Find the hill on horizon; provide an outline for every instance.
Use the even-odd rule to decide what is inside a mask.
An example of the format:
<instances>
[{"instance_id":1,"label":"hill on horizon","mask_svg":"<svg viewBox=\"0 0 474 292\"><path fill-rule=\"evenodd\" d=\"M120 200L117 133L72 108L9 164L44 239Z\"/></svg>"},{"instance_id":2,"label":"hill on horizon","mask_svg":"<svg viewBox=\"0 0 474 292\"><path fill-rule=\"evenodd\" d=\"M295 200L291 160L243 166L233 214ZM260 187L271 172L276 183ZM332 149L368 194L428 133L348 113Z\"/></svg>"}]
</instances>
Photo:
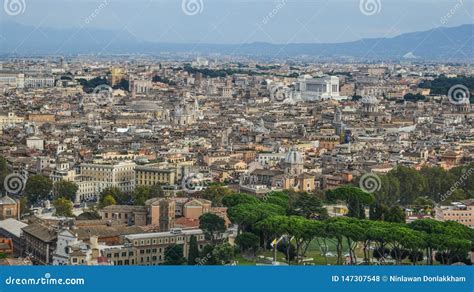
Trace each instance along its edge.
<instances>
[{"instance_id":1,"label":"hill on horizon","mask_svg":"<svg viewBox=\"0 0 474 292\"><path fill-rule=\"evenodd\" d=\"M189 52L198 55L205 55L215 53L229 55L241 55L266 58L307 56L317 58L352 58L366 60L394 60L409 59L456 61L472 61L474 57L474 24L467 24L455 27L439 27L426 31L407 33L389 38L374 38L342 43L305 43L275 44L259 42L242 44L203 44L181 43L156 43L137 39L130 34L119 31L95 29L79 29L69 28L59 29L44 27L37 28L12 22L1 22L0 27L0 54L6 56L43 55L100 54L104 55L121 54L147 54L156 55L162 52L177 53Z\"/></svg>"}]
</instances>

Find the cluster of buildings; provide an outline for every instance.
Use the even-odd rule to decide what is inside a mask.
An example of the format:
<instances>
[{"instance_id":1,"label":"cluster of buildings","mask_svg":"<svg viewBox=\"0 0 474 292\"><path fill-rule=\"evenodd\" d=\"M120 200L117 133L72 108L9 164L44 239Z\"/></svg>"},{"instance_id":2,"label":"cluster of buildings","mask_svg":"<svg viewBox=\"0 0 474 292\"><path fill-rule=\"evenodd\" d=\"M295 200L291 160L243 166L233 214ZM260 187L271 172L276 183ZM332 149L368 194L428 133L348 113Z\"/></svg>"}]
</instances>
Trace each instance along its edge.
<instances>
[{"instance_id":1,"label":"cluster of buildings","mask_svg":"<svg viewBox=\"0 0 474 292\"><path fill-rule=\"evenodd\" d=\"M99 210L100 219L91 219L78 217L74 218L57 217L50 213L45 212L19 220L18 214L4 217L0 217L0 250L7 255L17 257L17 265L25 262L42 265L156 265L164 262L164 252L167 247L173 244L184 244L183 252L185 257L189 251L189 242L192 234L197 239L199 251L207 243L203 232L199 227L199 217L204 214L211 213L223 218L226 226L231 226L224 207L213 207L211 202L203 199L185 198L156 198L146 201L144 206L122 205L111 205ZM231 230L220 235L231 240L236 235ZM6 208L7 204L2 200L0 207ZM7 196L3 196L13 201L9 202L12 206L16 202Z\"/></svg>"},{"instance_id":2,"label":"cluster of buildings","mask_svg":"<svg viewBox=\"0 0 474 292\"><path fill-rule=\"evenodd\" d=\"M474 116L471 104L452 104L445 95L435 95L419 84L440 77L473 76L473 67L435 64L368 64L334 63L308 64L296 61L273 64L260 64L252 60L209 60L201 58L192 63L148 58L117 58L88 59L78 57L67 59L4 60L0 72L0 155L5 158L12 172L47 176L54 182L64 180L73 182L79 187L73 203L81 207L97 204L103 190L112 186L129 193L138 187L160 185L167 197L147 201L144 206L112 205L100 211L101 219L96 222L68 222L49 217L41 218L41 222L19 222L19 205L10 195L0 198L0 220L17 220L16 224L0 221L0 228L32 262L47 264L158 264L163 261L163 248L172 242L187 244L191 235L196 235L200 244L203 239L198 222L199 215L210 212L226 218L225 209L212 206L211 202L188 195L178 196L188 191L184 182L190 175L200 174L201 184L220 183L234 190L261 196L273 191L287 189L314 193L353 182L364 173L384 174L399 165L412 167L437 166L447 169L472 162L474 155ZM472 227L472 204L440 207L437 218L441 220L454 220ZM88 84L102 79L109 95L105 103ZM428 96L424 101L408 102L403 98L408 93Z\"/></svg>"}]
</instances>

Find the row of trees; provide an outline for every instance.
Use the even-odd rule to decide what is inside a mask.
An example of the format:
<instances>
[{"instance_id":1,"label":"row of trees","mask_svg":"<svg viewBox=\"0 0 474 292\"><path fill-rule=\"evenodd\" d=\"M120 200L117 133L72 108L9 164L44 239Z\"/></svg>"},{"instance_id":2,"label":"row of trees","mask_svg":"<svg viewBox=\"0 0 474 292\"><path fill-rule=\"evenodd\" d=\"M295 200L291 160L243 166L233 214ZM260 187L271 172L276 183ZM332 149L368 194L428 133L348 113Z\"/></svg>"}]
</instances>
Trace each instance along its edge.
<instances>
[{"instance_id":1,"label":"row of trees","mask_svg":"<svg viewBox=\"0 0 474 292\"><path fill-rule=\"evenodd\" d=\"M445 76L441 76L432 80L426 80L420 83L419 87L423 88L427 88L431 89L431 94L447 95L450 88L456 85L460 84L465 86L469 89L471 93L474 92L474 77L463 77L449 78ZM470 101L471 99L471 103L474 102L474 95L471 94Z\"/></svg>"},{"instance_id":2,"label":"row of trees","mask_svg":"<svg viewBox=\"0 0 474 292\"><path fill-rule=\"evenodd\" d=\"M423 167L421 170L400 166L392 170L385 175L380 176L381 182L380 190L374 193L376 201L386 205L393 205L398 203L402 205L412 205L421 197L425 197L437 203L456 201L472 198L474 198L474 172L471 170L474 169L474 163L467 165L453 168L447 171L439 167ZM454 185L458 186L451 193L450 190Z\"/></svg>"},{"instance_id":3,"label":"row of trees","mask_svg":"<svg viewBox=\"0 0 474 292\"><path fill-rule=\"evenodd\" d=\"M418 220L410 224L384 221L380 217L373 220L367 220L361 215L366 204L373 203L374 197L354 187L341 187L330 192L327 196L346 201L350 209L349 217L328 218L319 214L320 210L310 211L290 203L293 199L285 192L273 193L265 200L259 200L252 196L244 194L232 194L223 198L223 203L229 207L228 212L229 217L233 223L238 224L238 235L236 242L242 252L254 253L258 248L269 249L271 241L282 236L288 238L283 244L288 262L294 257L296 263L300 263L307 251L311 242L317 242L322 253L326 256L330 246L335 246L337 255L337 264L343 264L344 248L348 250L350 263L357 263L357 257L356 248L361 248L363 253L363 262L368 264L372 263L373 259L382 260L389 255L399 264L408 257L414 264L423 260L423 255L426 255L427 263L433 264L431 255L436 251L437 259L443 264L448 264L460 261L466 261L467 254L474 246L474 231L463 225L453 222L441 222L427 219L423 220ZM311 195L303 193L295 195L302 203ZM404 215L391 214L395 217ZM392 212L389 207L388 215ZM315 197L314 201L320 200Z\"/></svg>"},{"instance_id":4,"label":"row of trees","mask_svg":"<svg viewBox=\"0 0 474 292\"><path fill-rule=\"evenodd\" d=\"M97 77L90 80L80 79L78 80L81 85L83 88L84 92L88 93L92 93L96 87L101 86L105 86L109 84L109 81L104 77ZM121 89L127 91L129 90L129 81L126 79L122 78L118 83L113 86L113 89Z\"/></svg>"},{"instance_id":5,"label":"row of trees","mask_svg":"<svg viewBox=\"0 0 474 292\"><path fill-rule=\"evenodd\" d=\"M136 187L134 191L130 192L123 192L119 189L115 187L105 188L101 193L99 201L99 208L103 208L110 205L144 205L147 200L152 198L165 196L164 192L160 185L155 185L150 187L148 186L140 186Z\"/></svg>"},{"instance_id":6,"label":"row of trees","mask_svg":"<svg viewBox=\"0 0 474 292\"><path fill-rule=\"evenodd\" d=\"M286 191L272 193L261 199L245 194L228 194L223 197L221 203L229 208L228 215L232 222L238 225L238 235L236 239L237 250L224 242L220 235L226 230L225 220L216 215L208 213L200 216L200 227L204 232L208 244L199 251L197 240L194 236L191 238L188 256L184 258L183 245L171 245L165 251L165 265L218 265L227 264L233 261L237 252L254 256L259 249L269 249L272 241L277 238L286 237L277 247L285 256L289 262L301 263L312 242L316 242L328 262L327 254L333 245L336 250L337 264L343 264L344 254L348 250L350 264L359 263L358 257L362 257L363 262L369 264L382 261L390 256L398 265L408 258L414 265L426 259L426 264L433 264L433 257L442 264L450 264L456 262L467 262L467 254L474 246L474 231L460 224L453 222L442 222L426 219L416 221L410 224L373 220L360 219L361 215L360 209L351 213L351 217L328 218L326 210L322 206L321 199L311 194ZM342 187L331 192L328 197L345 201L350 206L364 206L373 202L374 198L356 188L350 187Z\"/></svg>"}]
</instances>

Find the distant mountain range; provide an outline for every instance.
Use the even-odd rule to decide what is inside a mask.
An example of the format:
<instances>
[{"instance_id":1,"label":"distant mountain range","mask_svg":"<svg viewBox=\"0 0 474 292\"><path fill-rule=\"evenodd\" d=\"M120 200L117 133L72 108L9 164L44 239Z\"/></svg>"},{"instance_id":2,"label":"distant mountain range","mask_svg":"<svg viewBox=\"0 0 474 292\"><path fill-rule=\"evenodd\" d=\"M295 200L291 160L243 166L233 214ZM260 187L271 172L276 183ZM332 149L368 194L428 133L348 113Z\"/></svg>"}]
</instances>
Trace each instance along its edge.
<instances>
[{"instance_id":1,"label":"distant mountain range","mask_svg":"<svg viewBox=\"0 0 474 292\"><path fill-rule=\"evenodd\" d=\"M136 39L132 34L121 31L104 30L87 28L81 30L70 28L59 29L27 26L12 22L1 22L0 27L0 55L49 55L92 54L152 54L156 55L163 52L178 53L191 52L198 55L205 55L215 53L230 55L240 55L269 58L276 57L290 57L305 56L324 59L333 58L342 58L368 60L392 60L411 59L455 61L474 61L474 23L450 28L442 27L420 32L408 33L390 38L374 38L342 43L319 44L313 43L295 43L286 45L265 43L248 43L239 45L213 44L156 43Z\"/></svg>"}]
</instances>

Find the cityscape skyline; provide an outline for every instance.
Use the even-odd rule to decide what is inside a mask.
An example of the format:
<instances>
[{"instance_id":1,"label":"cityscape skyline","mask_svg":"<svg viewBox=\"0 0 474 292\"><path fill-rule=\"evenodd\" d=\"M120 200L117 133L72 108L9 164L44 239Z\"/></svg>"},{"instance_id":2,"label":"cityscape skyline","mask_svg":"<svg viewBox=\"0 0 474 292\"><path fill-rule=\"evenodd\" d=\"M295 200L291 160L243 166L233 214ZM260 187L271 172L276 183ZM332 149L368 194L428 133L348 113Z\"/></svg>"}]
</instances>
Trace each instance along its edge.
<instances>
[{"instance_id":1,"label":"cityscape skyline","mask_svg":"<svg viewBox=\"0 0 474 292\"><path fill-rule=\"evenodd\" d=\"M0 291L6 291L15 286L68 285L93 291L123 291L125 278L132 291L198 291L199 286L218 291L343 291L371 283L371 291L390 291L386 287L421 290L421 283L432 291L472 289L474 243L474 0L275 0L137 0L3 0L0 9L0 266L37 266L29 270L1 268ZM169 266L236 266L204 272L203 268L178 269ZM279 270L263 266L288 266L299 275L282 277ZM94 266L92 274L82 273L83 266ZM253 277L240 277L238 271L251 271ZM135 276L137 266L148 267ZM122 275L116 280L106 270ZM166 276L171 270L179 280ZM32 270L42 278L29 277ZM443 266L456 266L444 271Z\"/></svg>"}]
</instances>

